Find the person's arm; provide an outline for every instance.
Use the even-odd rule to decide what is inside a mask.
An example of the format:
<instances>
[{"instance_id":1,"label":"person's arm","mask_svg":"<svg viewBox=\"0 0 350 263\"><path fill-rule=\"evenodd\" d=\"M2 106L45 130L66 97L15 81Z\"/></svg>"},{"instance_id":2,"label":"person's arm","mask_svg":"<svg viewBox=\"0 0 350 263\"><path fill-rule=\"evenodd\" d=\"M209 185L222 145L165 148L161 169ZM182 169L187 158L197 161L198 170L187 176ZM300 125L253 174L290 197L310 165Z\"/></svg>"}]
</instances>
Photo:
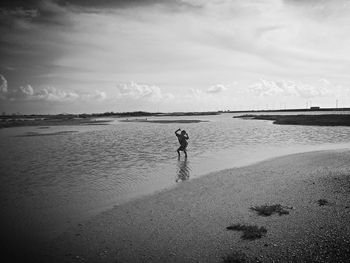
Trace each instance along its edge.
<instances>
[{"instance_id":1,"label":"person's arm","mask_svg":"<svg viewBox=\"0 0 350 263\"><path fill-rule=\"evenodd\" d=\"M182 130L181 129L177 129L175 132L176 135L178 135L178 132Z\"/></svg>"},{"instance_id":2,"label":"person's arm","mask_svg":"<svg viewBox=\"0 0 350 263\"><path fill-rule=\"evenodd\" d=\"M185 137L188 141L189 137L187 133L186 132Z\"/></svg>"}]
</instances>

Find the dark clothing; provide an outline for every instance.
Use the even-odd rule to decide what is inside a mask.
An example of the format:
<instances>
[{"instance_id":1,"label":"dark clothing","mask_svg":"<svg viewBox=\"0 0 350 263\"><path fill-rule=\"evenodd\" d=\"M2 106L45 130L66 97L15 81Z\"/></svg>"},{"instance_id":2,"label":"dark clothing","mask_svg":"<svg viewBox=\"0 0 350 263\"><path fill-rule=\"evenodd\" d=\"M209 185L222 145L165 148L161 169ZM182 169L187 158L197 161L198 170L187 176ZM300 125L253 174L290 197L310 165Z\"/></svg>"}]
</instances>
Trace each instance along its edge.
<instances>
[{"instance_id":1,"label":"dark clothing","mask_svg":"<svg viewBox=\"0 0 350 263\"><path fill-rule=\"evenodd\" d=\"M186 145L182 145L177 149L180 151L185 151L187 147L187 143Z\"/></svg>"},{"instance_id":2,"label":"dark clothing","mask_svg":"<svg viewBox=\"0 0 350 263\"><path fill-rule=\"evenodd\" d=\"M187 139L184 135L178 134L175 135L178 137L178 140L181 146L181 148L186 148L188 144Z\"/></svg>"},{"instance_id":3,"label":"dark clothing","mask_svg":"<svg viewBox=\"0 0 350 263\"><path fill-rule=\"evenodd\" d=\"M181 132L181 134L177 133L179 132L177 130L175 133L177 137L180 144L180 146L177 151L179 152L180 151L184 151L186 155L186 150L188 143L187 141L189 138L187 134L188 133Z\"/></svg>"}]
</instances>

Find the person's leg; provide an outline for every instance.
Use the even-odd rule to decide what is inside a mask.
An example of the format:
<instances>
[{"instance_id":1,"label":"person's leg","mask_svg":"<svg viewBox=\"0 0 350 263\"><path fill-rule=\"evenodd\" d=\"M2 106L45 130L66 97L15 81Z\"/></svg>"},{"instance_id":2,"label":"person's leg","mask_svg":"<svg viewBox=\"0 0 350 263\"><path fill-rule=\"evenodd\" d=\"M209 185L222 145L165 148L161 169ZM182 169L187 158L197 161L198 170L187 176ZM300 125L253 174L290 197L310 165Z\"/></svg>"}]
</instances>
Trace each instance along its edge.
<instances>
[{"instance_id":1,"label":"person's leg","mask_svg":"<svg viewBox=\"0 0 350 263\"><path fill-rule=\"evenodd\" d=\"M186 149L182 150L184 151L185 157L186 159L187 157L187 153Z\"/></svg>"},{"instance_id":2,"label":"person's leg","mask_svg":"<svg viewBox=\"0 0 350 263\"><path fill-rule=\"evenodd\" d=\"M180 156L180 152L181 146L177 149L178 156Z\"/></svg>"}]
</instances>

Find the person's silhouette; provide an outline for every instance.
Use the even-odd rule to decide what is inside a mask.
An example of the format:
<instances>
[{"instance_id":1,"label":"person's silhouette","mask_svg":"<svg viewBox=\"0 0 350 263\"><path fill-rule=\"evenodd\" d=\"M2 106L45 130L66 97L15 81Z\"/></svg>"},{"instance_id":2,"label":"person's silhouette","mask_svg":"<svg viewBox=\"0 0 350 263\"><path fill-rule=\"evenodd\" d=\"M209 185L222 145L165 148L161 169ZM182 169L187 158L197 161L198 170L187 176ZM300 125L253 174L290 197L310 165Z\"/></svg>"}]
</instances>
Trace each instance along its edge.
<instances>
[{"instance_id":1,"label":"person's silhouette","mask_svg":"<svg viewBox=\"0 0 350 263\"><path fill-rule=\"evenodd\" d=\"M178 156L180 156L180 151L183 151L185 153L185 157L187 157L187 153L186 149L188 144L187 139L188 141L189 137L186 131L184 130L179 129L175 131L175 135L176 135L180 144L180 146L177 150ZM177 133L180 131L181 131L181 133Z\"/></svg>"}]
</instances>

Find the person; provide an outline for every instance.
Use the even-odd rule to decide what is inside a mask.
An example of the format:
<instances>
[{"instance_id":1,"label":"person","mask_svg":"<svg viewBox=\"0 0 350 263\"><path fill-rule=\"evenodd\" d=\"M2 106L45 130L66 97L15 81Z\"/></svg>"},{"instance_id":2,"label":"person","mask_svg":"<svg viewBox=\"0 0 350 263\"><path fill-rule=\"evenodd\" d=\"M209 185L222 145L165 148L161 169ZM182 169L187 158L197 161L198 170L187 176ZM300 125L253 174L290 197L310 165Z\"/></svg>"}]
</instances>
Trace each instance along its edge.
<instances>
[{"instance_id":1,"label":"person","mask_svg":"<svg viewBox=\"0 0 350 263\"><path fill-rule=\"evenodd\" d=\"M186 149L188 144L187 139L188 141L189 137L186 131L184 130L179 129L175 131L175 135L176 135L180 144L180 146L177 150L178 155L180 156L180 151L183 151L185 155L186 159L187 158L187 154ZM181 131L181 133L178 132Z\"/></svg>"}]
</instances>

